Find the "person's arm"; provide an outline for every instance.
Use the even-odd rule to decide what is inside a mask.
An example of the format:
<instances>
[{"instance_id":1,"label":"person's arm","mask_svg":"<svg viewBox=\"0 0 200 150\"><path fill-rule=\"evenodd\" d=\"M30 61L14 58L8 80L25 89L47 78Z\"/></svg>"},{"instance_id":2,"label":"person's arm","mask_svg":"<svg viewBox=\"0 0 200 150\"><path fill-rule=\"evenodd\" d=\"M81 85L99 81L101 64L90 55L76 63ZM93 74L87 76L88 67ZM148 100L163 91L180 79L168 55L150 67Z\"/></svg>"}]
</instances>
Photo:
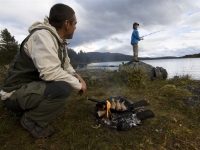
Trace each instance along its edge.
<instances>
[{"instance_id":1,"label":"person's arm","mask_svg":"<svg viewBox=\"0 0 200 150\"><path fill-rule=\"evenodd\" d=\"M142 39L139 37L139 33L136 29L135 31L135 38L139 41Z\"/></svg>"},{"instance_id":2,"label":"person's arm","mask_svg":"<svg viewBox=\"0 0 200 150\"><path fill-rule=\"evenodd\" d=\"M70 58L68 56L67 49L66 51L66 56L64 66L64 70L69 73L69 74L74 75L75 71L70 62Z\"/></svg>"},{"instance_id":3,"label":"person's arm","mask_svg":"<svg viewBox=\"0 0 200 150\"><path fill-rule=\"evenodd\" d=\"M70 57L69 59L68 55L67 53L64 66L64 70L68 72L70 74L74 76L81 82L82 86L82 87L78 94L81 95L85 93L87 88L86 85L86 83L85 82L79 74L77 74L70 62Z\"/></svg>"},{"instance_id":4,"label":"person's arm","mask_svg":"<svg viewBox=\"0 0 200 150\"><path fill-rule=\"evenodd\" d=\"M78 80L79 78L80 83L81 81L82 87L78 94L81 95L85 93L87 88L86 83L85 82L79 74L75 73L75 76Z\"/></svg>"},{"instance_id":5,"label":"person's arm","mask_svg":"<svg viewBox=\"0 0 200 150\"><path fill-rule=\"evenodd\" d=\"M41 31L36 31L29 39L25 46L29 56L30 56L33 61L35 66L40 74L40 78L45 81L65 81L69 83L74 89L79 91L82 89L82 85L77 78L61 68L61 62L59 58L58 57L58 45L56 40L50 32L46 30L39 30Z\"/></svg>"},{"instance_id":6,"label":"person's arm","mask_svg":"<svg viewBox=\"0 0 200 150\"><path fill-rule=\"evenodd\" d=\"M132 32L131 39L131 44L133 44L134 36L134 32Z\"/></svg>"}]
</instances>

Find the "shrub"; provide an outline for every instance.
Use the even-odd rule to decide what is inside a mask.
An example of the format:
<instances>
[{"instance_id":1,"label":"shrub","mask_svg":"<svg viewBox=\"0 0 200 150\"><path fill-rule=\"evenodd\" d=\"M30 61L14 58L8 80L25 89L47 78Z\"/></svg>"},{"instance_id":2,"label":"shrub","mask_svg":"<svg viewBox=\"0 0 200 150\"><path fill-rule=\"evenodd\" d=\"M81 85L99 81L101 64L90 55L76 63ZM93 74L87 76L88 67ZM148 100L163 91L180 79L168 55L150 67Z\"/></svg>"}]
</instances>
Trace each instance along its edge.
<instances>
[{"instance_id":1,"label":"shrub","mask_svg":"<svg viewBox=\"0 0 200 150\"><path fill-rule=\"evenodd\" d=\"M110 80L115 82L115 83L128 85L129 87L134 88L143 87L143 89L146 85L146 82L150 79L147 76L147 75L144 69L142 68L129 68L125 66L124 65L123 70L118 71L114 71L110 77Z\"/></svg>"},{"instance_id":2,"label":"shrub","mask_svg":"<svg viewBox=\"0 0 200 150\"><path fill-rule=\"evenodd\" d=\"M181 89L177 88L173 85L168 85L170 84L166 85L161 88L160 89L160 94L166 97L171 98L180 99L186 96L191 96L192 94L192 93L185 89Z\"/></svg>"}]
</instances>

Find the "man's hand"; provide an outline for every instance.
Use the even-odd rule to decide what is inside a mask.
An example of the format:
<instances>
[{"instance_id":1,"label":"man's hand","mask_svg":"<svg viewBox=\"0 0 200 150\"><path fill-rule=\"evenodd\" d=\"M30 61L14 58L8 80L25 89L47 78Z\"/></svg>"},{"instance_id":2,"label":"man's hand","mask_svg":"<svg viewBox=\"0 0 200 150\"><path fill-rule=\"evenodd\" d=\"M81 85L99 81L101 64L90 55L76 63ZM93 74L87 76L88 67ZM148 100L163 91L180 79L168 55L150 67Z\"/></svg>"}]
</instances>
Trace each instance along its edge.
<instances>
[{"instance_id":1,"label":"man's hand","mask_svg":"<svg viewBox=\"0 0 200 150\"><path fill-rule=\"evenodd\" d=\"M80 75L76 74L75 75L75 76L78 80L79 78L80 83L81 81L82 86L81 90L78 92L78 96L79 94L80 96L84 94L86 91L87 87L85 82L81 77Z\"/></svg>"},{"instance_id":2,"label":"man's hand","mask_svg":"<svg viewBox=\"0 0 200 150\"><path fill-rule=\"evenodd\" d=\"M142 38L141 36L140 40L144 40L143 36Z\"/></svg>"}]
</instances>

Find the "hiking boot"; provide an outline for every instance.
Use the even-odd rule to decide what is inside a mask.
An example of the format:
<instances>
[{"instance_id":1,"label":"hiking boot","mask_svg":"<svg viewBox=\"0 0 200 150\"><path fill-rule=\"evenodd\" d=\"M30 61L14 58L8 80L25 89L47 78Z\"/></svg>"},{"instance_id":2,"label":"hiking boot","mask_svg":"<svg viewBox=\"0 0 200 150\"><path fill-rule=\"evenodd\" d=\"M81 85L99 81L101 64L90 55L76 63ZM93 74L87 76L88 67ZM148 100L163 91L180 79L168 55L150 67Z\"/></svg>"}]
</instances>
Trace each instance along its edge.
<instances>
[{"instance_id":1,"label":"hiking boot","mask_svg":"<svg viewBox=\"0 0 200 150\"><path fill-rule=\"evenodd\" d=\"M138 112L136 115L139 120L144 120L150 118L152 118L156 115L152 112L154 111L149 110L145 110L145 111Z\"/></svg>"},{"instance_id":2,"label":"hiking boot","mask_svg":"<svg viewBox=\"0 0 200 150\"><path fill-rule=\"evenodd\" d=\"M22 117L20 122L23 127L30 132L33 137L38 138L43 138L51 136L54 132L54 128L49 125L48 125L45 127L41 127L38 125L24 113L24 115Z\"/></svg>"},{"instance_id":3,"label":"hiking boot","mask_svg":"<svg viewBox=\"0 0 200 150\"><path fill-rule=\"evenodd\" d=\"M22 117L21 116L21 121L20 122L23 127L30 132L32 131L36 123L31 119L24 113Z\"/></svg>"},{"instance_id":4,"label":"hiking boot","mask_svg":"<svg viewBox=\"0 0 200 150\"><path fill-rule=\"evenodd\" d=\"M52 126L48 125L45 127L41 127L37 125L36 125L32 131L31 132L32 136L36 138L42 138L51 137L49 136L53 135L54 132L54 128Z\"/></svg>"}]
</instances>

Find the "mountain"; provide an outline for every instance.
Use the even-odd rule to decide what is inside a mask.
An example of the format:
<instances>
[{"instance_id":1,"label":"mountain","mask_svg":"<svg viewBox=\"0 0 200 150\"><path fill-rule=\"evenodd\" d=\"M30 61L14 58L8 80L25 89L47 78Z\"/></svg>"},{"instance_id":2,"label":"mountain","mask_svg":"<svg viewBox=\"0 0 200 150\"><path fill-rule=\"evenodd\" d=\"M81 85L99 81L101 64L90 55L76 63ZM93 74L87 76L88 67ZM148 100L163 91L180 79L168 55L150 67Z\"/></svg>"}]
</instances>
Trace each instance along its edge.
<instances>
[{"instance_id":1,"label":"mountain","mask_svg":"<svg viewBox=\"0 0 200 150\"><path fill-rule=\"evenodd\" d=\"M121 54L119 53L107 53L93 52L90 52L86 53L86 54L88 58L89 58L91 62L101 62L106 61L104 62L111 61L128 61L132 60L133 56Z\"/></svg>"},{"instance_id":2,"label":"mountain","mask_svg":"<svg viewBox=\"0 0 200 150\"><path fill-rule=\"evenodd\" d=\"M86 55L90 60L90 62L101 62L116 61L130 61L134 58L133 57L132 55L126 55L118 53L112 53L106 52L108 53L93 52L89 52L84 54L86 54ZM168 56L164 56L166 57L158 57L154 58L146 57L139 57L139 60L144 60L159 59L174 59L179 57Z\"/></svg>"}]
</instances>

